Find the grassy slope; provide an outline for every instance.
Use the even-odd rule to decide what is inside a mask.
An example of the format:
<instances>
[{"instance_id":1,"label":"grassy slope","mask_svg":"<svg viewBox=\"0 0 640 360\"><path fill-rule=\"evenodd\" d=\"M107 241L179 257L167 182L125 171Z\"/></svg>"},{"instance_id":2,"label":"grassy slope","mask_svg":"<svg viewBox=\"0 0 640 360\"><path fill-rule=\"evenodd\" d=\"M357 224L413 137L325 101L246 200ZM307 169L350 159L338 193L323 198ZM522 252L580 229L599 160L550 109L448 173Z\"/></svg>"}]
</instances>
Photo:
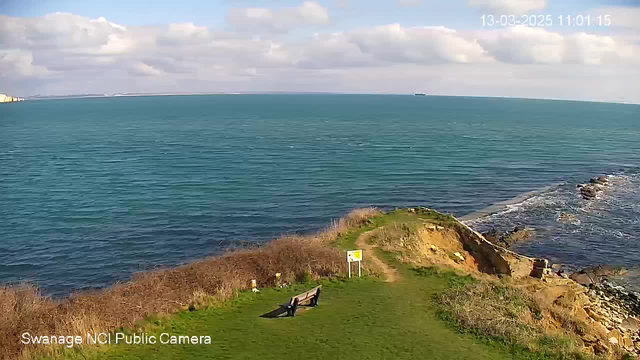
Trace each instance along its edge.
<instances>
[{"instance_id":1,"label":"grassy slope","mask_svg":"<svg viewBox=\"0 0 640 360\"><path fill-rule=\"evenodd\" d=\"M309 288L315 284L301 284L283 290L267 289L258 294L242 293L239 298L221 307L180 313L165 319L149 322L146 332L158 335L163 332L188 335L210 335L213 341L212 345L198 345L110 346L92 355L96 359L288 359L311 357L339 359L418 358L441 359L507 359L537 357L530 353L512 352L507 346L493 342L481 341L468 335L462 335L439 319L432 297L449 286L451 278L426 274L420 275L403 265L395 263L402 279L394 283L387 283L375 278L323 281L323 292L320 307L302 312L294 318L265 319L258 317L284 302L292 295ZM344 236L337 244L343 248L352 248L357 236L364 231L396 221L417 220L417 216L400 211L375 218L371 225ZM69 357L87 358L86 354ZM389 261L391 256L379 253Z\"/></svg>"}]
</instances>

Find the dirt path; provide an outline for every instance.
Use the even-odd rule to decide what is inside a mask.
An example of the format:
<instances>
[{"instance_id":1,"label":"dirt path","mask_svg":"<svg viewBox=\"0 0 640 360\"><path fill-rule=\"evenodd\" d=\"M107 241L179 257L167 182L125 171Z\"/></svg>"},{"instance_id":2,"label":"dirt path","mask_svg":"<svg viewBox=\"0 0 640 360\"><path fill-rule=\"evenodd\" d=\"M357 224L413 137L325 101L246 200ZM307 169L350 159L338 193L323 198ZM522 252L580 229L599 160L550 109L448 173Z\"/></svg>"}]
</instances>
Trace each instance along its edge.
<instances>
[{"instance_id":1,"label":"dirt path","mask_svg":"<svg viewBox=\"0 0 640 360\"><path fill-rule=\"evenodd\" d=\"M376 256L374 249L376 246L368 244L367 240L370 238L377 229L375 229L363 233L357 238L356 243L357 246L364 251L364 261L369 261L373 266L376 270L381 271L384 275L386 282L394 282L398 280L399 276L397 270L391 267L386 263Z\"/></svg>"}]
</instances>

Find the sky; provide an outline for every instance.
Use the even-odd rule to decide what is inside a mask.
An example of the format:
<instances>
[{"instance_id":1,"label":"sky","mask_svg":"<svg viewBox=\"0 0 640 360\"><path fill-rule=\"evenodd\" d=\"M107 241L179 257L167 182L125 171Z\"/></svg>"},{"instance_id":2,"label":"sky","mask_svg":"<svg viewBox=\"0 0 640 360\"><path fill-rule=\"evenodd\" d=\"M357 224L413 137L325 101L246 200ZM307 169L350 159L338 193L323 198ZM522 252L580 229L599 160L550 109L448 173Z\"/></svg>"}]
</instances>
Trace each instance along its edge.
<instances>
[{"instance_id":1,"label":"sky","mask_svg":"<svg viewBox=\"0 0 640 360\"><path fill-rule=\"evenodd\" d=\"M411 94L417 92L440 95L527 97L640 103L640 0L217 0L118 0L104 1L82 0L0 0L0 92L16 96L48 95L180 92L226 92L261 91ZM527 19L536 19L534 26L521 24Z\"/></svg>"}]
</instances>

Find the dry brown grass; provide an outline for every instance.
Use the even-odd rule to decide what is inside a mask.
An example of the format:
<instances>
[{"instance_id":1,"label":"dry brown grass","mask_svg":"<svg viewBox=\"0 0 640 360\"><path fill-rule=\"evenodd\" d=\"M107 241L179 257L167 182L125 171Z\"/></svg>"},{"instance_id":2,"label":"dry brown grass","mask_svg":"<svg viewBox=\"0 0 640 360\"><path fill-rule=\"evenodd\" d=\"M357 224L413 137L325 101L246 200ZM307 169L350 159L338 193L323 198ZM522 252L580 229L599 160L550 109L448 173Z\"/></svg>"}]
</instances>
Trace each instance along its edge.
<instances>
[{"instance_id":1,"label":"dry brown grass","mask_svg":"<svg viewBox=\"0 0 640 360\"><path fill-rule=\"evenodd\" d=\"M602 358L619 359L622 355L621 349L612 348L608 354L602 354L598 357L588 353L594 351L586 346L580 338L588 333L604 343L609 343L596 329L576 316L572 311L573 302L561 301L547 303L529 293L526 289L495 281L478 281L465 286L455 287L441 294L439 299L446 314L462 328L480 334L500 339L509 343L519 345L533 351L550 353L559 358L576 359Z\"/></svg>"},{"instance_id":2,"label":"dry brown grass","mask_svg":"<svg viewBox=\"0 0 640 360\"><path fill-rule=\"evenodd\" d=\"M274 286L276 272L282 273L282 281L293 282L299 279L333 276L344 273L346 268L341 251L325 245L353 227L359 226L378 213L374 208L354 210L343 218L333 223L327 230L311 236L288 236L273 241L262 247L245 250L239 250L175 268L136 274L132 280L97 292L75 294L65 300L55 301L42 295L33 286L0 287L0 359L32 358L37 354L46 353L55 356L62 347L46 346L27 348L19 342L21 333L28 332L33 335L83 335L87 333L110 332L121 327L135 327L137 322L150 315L167 314L191 307L221 302L232 297L239 291L249 289L251 280L256 279L261 287Z\"/></svg>"},{"instance_id":3,"label":"dry brown grass","mask_svg":"<svg viewBox=\"0 0 640 360\"><path fill-rule=\"evenodd\" d=\"M349 231L349 229L363 225L375 216L381 214L379 209L372 207L368 207L366 208L361 208L353 210L345 216L332 222L325 230L312 237L313 241L318 241L326 244L334 242L342 235Z\"/></svg>"}]
</instances>

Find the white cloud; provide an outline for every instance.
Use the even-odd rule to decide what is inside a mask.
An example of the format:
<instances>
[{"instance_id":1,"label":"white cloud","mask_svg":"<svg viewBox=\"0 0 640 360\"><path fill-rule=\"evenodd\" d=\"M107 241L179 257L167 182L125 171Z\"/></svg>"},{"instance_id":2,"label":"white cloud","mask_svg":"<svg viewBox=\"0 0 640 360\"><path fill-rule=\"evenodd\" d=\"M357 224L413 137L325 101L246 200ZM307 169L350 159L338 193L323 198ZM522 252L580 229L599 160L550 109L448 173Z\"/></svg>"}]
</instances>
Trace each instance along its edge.
<instances>
[{"instance_id":1,"label":"white cloud","mask_svg":"<svg viewBox=\"0 0 640 360\"><path fill-rule=\"evenodd\" d=\"M417 7L422 5L424 1L420 0L397 0L398 5L405 7Z\"/></svg>"},{"instance_id":2,"label":"white cloud","mask_svg":"<svg viewBox=\"0 0 640 360\"><path fill-rule=\"evenodd\" d=\"M163 72L145 63L141 62L138 62L133 64L129 70L133 75L150 76L159 76L163 74Z\"/></svg>"},{"instance_id":3,"label":"white cloud","mask_svg":"<svg viewBox=\"0 0 640 360\"><path fill-rule=\"evenodd\" d=\"M274 10L266 8L236 8L231 10L227 16L227 21L234 29L243 31L272 32L285 32L297 27L329 24L330 20L328 10L321 5L314 1L307 1L297 7Z\"/></svg>"},{"instance_id":4,"label":"white cloud","mask_svg":"<svg viewBox=\"0 0 640 360\"><path fill-rule=\"evenodd\" d=\"M583 33L559 33L540 28L513 27L492 30L462 31L440 26L407 26L393 24L327 33L287 36L277 33L253 33L228 31L187 23L158 26L122 26L103 18L93 19L71 14L52 14L37 18L0 17L0 85L15 87L1 90L14 94L161 91L239 91L246 90L412 92L421 90L448 94L526 96L548 96L553 91L575 94L582 98L611 99L624 96L635 96L640 103L640 51L638 46L624 38ZM295 12L307 21L321 23L329 19L310 11ZM252 16L273 18L278 11L271 11L270 15L257 11ZM521 90L513 92L514 86L522 86Z\"/></svg>"},{"instance_id":5,"label":"white cloud","mask_svg":"<svg viewBox=\"0 0 640 360\"><path fill-rule=\"evenodd\" d=\"M618 27L627 28L635 30L640 30L640 7L613 7L603 7L592 10L589 13L594 21L599 23L600 21L604 22L607 15L611 21L611 27Z\"/></svg>"},{"instance_id":6,"label":"white cloud","mask_svg":"<svg viewBox=\"0 0 640 360\"><path fill-rule=\"evenodd\" d=\"M606 63L612 64L638 61L638 50L636 46L617 41L612 37L604 36L590 35L582 32L569 35L565 35L540 28L518 26L502 29L482 32L478 33L478 40L481 46L496 60L507 63L526 64L554 64L567 63L596 65Z\"/></svg>"},{"instance_id":7,"label":"white cloud","mask_svg":"<svg viewBox=\"0 0 640 360\"><path fill-rule=\"evenodd\" d=\"M52 48L70 50L79 48L86 49L98 49L102 46L108 44L110 40L110 35L119 35L127 31L124 26L112 23L103 18L93 19L67 13L56 13L37 18L16 18L0 15L0 46L27 46L37 48Z\"/></svg>"},{"instance_id":8,"label":"white cloud","mask_svg":"<svg viewBox=\"0 0 640 360\"><path fill-rule=\"evenodd\" d=\"M497 15L504 14L508 15L513 14L517 15L530 13L542 10L547 7L547 0L468 0L468 4L473 7L478 7L484 10L495 12Z\"/></svg>"},{"instance_id":9,"label":"white cloud","mask_svg":"<svg viewBox=\"0 0 640 360\"><path fill-rule=\"evenodd\" d=\"M0 50L0 77L11 77L15 76L30 77L39 77L48 74L49 72L45 67L36 65L33 62L33 55L30 51L24 50L6 50L4 51Z\"/></svg>"},{"instance_id":10,"label":"white cloud","mask_svg":"<svg viewBox=\"0 0 640 360\"><path fill-rule=\"evenodd\" d=\"M353 31L328 34L316 34L311 41L307 42L298 49L299 56L298 66L304 68L344 68L377 66L399 64L416 64L429 65L443 63L466 63L490 61L485 52L475 40L464 36L454 30L443 27L404 27L399 24L360 29Z\"/></svg>"}]
</instances>

